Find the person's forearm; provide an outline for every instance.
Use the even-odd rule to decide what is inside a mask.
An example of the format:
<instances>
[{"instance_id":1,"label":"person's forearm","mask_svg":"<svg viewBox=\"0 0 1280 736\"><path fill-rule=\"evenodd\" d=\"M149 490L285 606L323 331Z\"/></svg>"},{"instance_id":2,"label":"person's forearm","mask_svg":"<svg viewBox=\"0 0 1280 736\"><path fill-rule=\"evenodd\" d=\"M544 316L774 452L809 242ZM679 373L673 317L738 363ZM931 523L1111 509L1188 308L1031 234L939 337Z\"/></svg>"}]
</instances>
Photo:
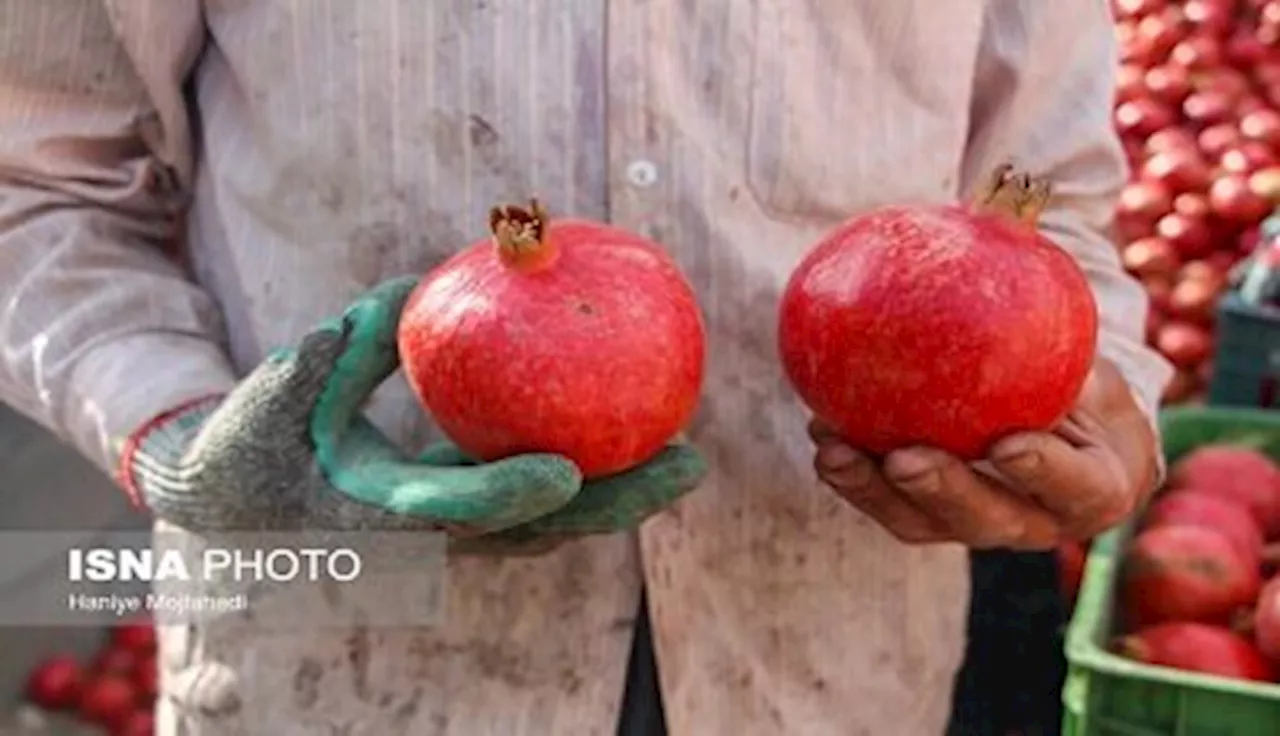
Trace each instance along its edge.
<instances>
[{"instance_id":1,"label":"person's forearm","mask_svg":"<svg viewBox=\"0 0 1280 736\"><path fill-rule=\"evenodd\" d=\"M154 102L157 96L172 100L181 97L149 89L125 62L101 4L18 3L9 8L10 42L0 49L0 231L0 398L72 443L109 473L127 435L158 412L199 395L226 391L235 379L220 346L220 321L212 299L188 280L161 249L178 237L180 214L192 170L184 110ZM38 31L50 26L64 29L57 35ZM143 127L161 125L149 135Z\"/></svg>"}]
</instances>

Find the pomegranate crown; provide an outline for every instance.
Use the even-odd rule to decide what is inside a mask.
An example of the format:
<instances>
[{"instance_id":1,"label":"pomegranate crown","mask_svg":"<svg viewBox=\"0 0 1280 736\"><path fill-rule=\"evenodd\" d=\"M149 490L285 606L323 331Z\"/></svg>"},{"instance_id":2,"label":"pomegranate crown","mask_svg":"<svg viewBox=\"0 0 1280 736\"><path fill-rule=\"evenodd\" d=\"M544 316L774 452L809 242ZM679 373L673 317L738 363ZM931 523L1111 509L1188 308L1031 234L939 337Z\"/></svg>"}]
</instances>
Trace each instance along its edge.
<instances>
[{"instance_id":1,"label":"pomegranate crown","mask_svg":"<svg viewBox=\"0 0 1280 736\"><path fill-rule=\"evenodd\" d=\"M506 204L493 207L490 211L489 223L492 237L501 251L514 255L534 251L542 245L545 239L548 217L545 209L536 198L532 198L528 207Z\"/></svg>"},{"instance_id":2,"label":"pomegranate crown","mask_svg":"<svg viewBox=\"0 0 1280 736\"><path fill-rule=\"evenodd\" d=\"M1029 173L1016 170L1013 164L1005 163L995 169L974 200L974 209L979 212L990 213L1012 218L1034 226L1052 196L1052 189L1048 179L1032 177Z\"/></svg>"}]
</instances>

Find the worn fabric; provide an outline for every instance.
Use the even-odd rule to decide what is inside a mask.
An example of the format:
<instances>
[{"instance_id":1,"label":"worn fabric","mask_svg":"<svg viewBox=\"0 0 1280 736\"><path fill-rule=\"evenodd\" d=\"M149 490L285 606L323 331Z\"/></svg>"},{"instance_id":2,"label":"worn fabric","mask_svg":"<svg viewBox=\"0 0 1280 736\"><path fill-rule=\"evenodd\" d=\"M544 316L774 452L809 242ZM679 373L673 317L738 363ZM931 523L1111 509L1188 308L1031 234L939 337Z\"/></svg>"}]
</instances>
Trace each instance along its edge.
<instances>
[{"instance_id":1,"label":"worn fabric","mask_svg":"<svg viewBox=\"0 0 1280 736\"><path fill-rule=\"evenodd\" d=\"M613 730L641 580L647 585L669 728L675 734L936 734L942 731L964 638L968 555L956 547L906 548L815 482L803 409L785 383L774 351L776 302L790 270L817 236L847 215L893 201L950 202L965 196L1005 159L1054 179L1057 195L1041 222L1044 232L1077 257L1096 290L1102 317L1101 353L1118 364L1152 413L1170 369L1141 343L1146 303L1107 238L1113 200L1127 173L1109 120L1115 45L1104 0L713 1L607 0L424 2L417 0L0 0L0 395L110 468L123 438L153 415L193 397L224 391L267 355L387 276L420 272L483 233L489 206L538 194L554 213L605 219L665 243L691 277L707 314L709 361L704 402L689 437L708 457L711 473L701 489L633 535L576 540L541 558L451 560L445 624L440 629L261 633L239 619L165 636L166 672L219 661L227 694L203 733L492 734L601 734ZM408 449L436 436L401 380L392 379L369 406L370 420ZM161 719L198 706L194 695L162 707Z\"/></svg>"}]
</instances>

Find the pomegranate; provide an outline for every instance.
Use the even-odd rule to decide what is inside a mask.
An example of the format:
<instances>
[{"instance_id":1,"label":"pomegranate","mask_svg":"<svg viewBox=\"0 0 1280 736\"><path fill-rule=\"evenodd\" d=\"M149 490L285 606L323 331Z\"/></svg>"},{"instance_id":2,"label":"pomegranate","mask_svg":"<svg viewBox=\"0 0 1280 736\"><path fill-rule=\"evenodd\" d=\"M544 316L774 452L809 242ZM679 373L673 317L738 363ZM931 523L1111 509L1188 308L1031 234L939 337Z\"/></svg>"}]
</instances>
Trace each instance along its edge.
<instances>
[{"instance_id":1,"label":"pomegranate","mask_svg":"<svg viewBox=\"0 0 1280 736\"><path fill-rule=\"evenodd\" d=\"M1169 486L1175 488L1193 488L1224 497L1248 508L1269 539L1280 531L1280 469L1266 456L1252 448L1217 445L1201 447L1173 464L1169 471Z\"/></svg>"},{"instance_id":2,"label":"pomegranate","mask_svg":"<svg viewBox=\"0 0 1280 736\"><path fill-rule=\"evenodd\" d=\"M135 667L139 658L139 654L119 646L113 643L99 653L93 660L92 666L93 672L123 674L131 672Z\"/></svg>"},{"instance_id":3,"label":"pomegranate","mask_svg":"<svg viewBox=\"0 0 1280 736\"><path fill-rule=\"evenodd\" d=\"M79 714L86 720L111 730L119 728L134 711L137 701L137 692L128 679L122 676L112 674L98 677L90 681L81 693L78 706Z\"/></svg>"},{"instance_id":4,"label":"pomegranate","mask_svg":"<svg viewBox=\"0 0 1280 736\"><path fill-rule=\"evenodd\" d=\"M1249 641L1229 629L1192 622L1171 622L1143 629L1131 635L1119 638L1114 647L1118 654L1144 663L1211 675L1264 682L1272 681L1275 669Z\"/></svg>"},{"instance_id":5,"label":"pomegranate","mask_svg":"<svg viewBox=\"0 0 1280 736\"><path fill-rule=\"evenodd\" d=\"M1117 205L1117 224L1121 229L1135 237L1150 231L1156 222L1173 209L1173 197L1169 189L1160 183L1139 181L1127 185L1120 193Z\"/></svg>"},{"instance_id":6,"label":"pomegranate","mask_svg":"<svg viewBox=\"0 0 1280 736\"><path fill-rule=\"evenodd\" d=\"M1194 147L1189 146L1184 148L1173 149L1153 154L1144 164L1141 172L1144 180L1157 182L1174 194L1205 191L1211 182L1211 171Z\"/></svg>"},{"instance_id":7,"label":"pomegranate","mask_svg":"<svg viewBox=\"0 0 1280 736\"><path fill-rule=\"evenodd\" d=\"M139 710L130 714L121 724L112 736L154 736L155 723L153 714L149 711Z\"/></svg>"},{"instance_id":8,"label":"pomegranate","mask_svg":"<svg viewBox=\"0 0 1280 736\"><path fill-rule=\"evenodd\" d=\"M114 646L139 654L147 654L155 651L157 642L155 628L151 622L143 620L123 624L114 628L111 633L111 639Z\"/></svg>"},{"instance_id":9,"label":"pomegranate","mask_svg":"<svg viewBox=\"0 0 1280 736\"><path fill-rule=\"evenodd\" d=\"M1215 214L1224 220L1234 223L1247 225L1259 221L1271 212L1273 205L1267 198L1256 193L1250 187L1250 179L1242 174L1227 174L1214 181L1209 190L1209 199Z\"/></svg>"},{"instance_id":10,"label":"pomegranate","mask_svg":"<svg viewBox=\"0 0 1280 736\"><path fill-rule=\"evenodd\" d=\"M1193 369L1212 355L1212 341L1208 333L1202 328L1192 323L1171 321L1162 326L1156 337L1155 346L1174 366L1184 369Z\"/></svg>"},{"instance_id":11,"label":"pomegranate","mask_svg":"<svg viewBox=\"0 0 1280 736\"><path fill-rule=\"evenodd\" d=\"M1181 261L1177 250L1166 240L1156 237L1149 237L1133 241L1123 250L1122 257L1125 268L1135 275L1142 277L1162 277L1170 275L1179 268Z\"/></svg>"},{"instance_id":12,"label":"pomegranate","mask_svg":"<svg viewBox=\"0 0 1280 736\"><path fill-rule=\"evenodd\" d=\"M1163 404L1177 404L1188 400L1200 389L1201 381L1196 372L1184 370L1178 370L1163 390L1161 399Z\"/></svg>"},{"instance_id":13,"label":"pomegranate","mask_svg":"<svg viewBox=\"0 0 1280 736\"><path fill-rule=\"evenodd\" d=\"M1087 551L1084 544L1077 541L1067 541L1058 546L1056 552L1059 568L1060 585L1062 594L1069 606L1073 606L1078 596L1082 582L1087 558Z\"/></svg>"},{"instance_id":14,"label":"pomegranate","mask_svg":"<svg viewBox=\"0 0 1280 736\"><path fill-rule=\"evenodd\" d=\"M1220 531L1196 526L1155 526L1142 532L1133 540L1125 555L1122 588L1124 610L1134 623L1145 626L1167 621L1184 620L1225 623L1238 609L1252 605L1261 586L1258 556L1245 556L1235 541Z\"/></svg>"},{"instance_id":15,"label":"pomegranate","mask_svg":"<svg viewBox=\"0 0 1280 736\"><path fill-rule=\"evenodd\" d=\"M1195 258L1205 255L1213 250L1216 244L1213 239L1213 233L1205 219L1191 216L1176 211L1162 217L1156 224L1155 232L1158 236L1167 240L1182 257Z\"/></svg>"},{"instance_id":16,"label":"pomegranate","mask_svg":"<svg viewBox=\"0 0 1280 736\"><path fill-rule=\"evenodd\" d=\"M601 223L550 218L536 200L528 207L494 207L490 220L492 240L473 244L426 275L412 294L401 317L398 340L405 373L419 399L450 438L467 454L487 461L528 452L552 452L572 458L587 479L622 472L651 458L689 422L696 408L704 372L705 338L702 318L693 291L674 261L657 245L637 235Z\"/></svg>"},{"instance_id":17,"label":"pomegranate","mask_svg":"<svg viewBox=\"0 0 1280 736\"><path fill-rule=\"evenodd\" d=\"M1193 93L1185 99L1181 108L1184 116L1194 127L1201 128L1228 121L1232 117L1236 100L1232 95L1216 90L1205 90ZM1159 113L1150 112L1153 116Z\"/></svg>"},{"instance_id":18,"label":"pomegranate","mask_svg":"<svg viewBox=\"0 0 1280 736\"><path fill-rule=\"evenodd\" d=\"M1258 557L1262 552L1264 541L1263 533L1247 509L1227 499L1192 488L1165 493L1153 504L1144 517L1144 528L1167 526L1198 526L1216 530L1231 540L1246 559Z\"/></svg>"},{"instance_id":19,"label":"pomegranate","mask_svg":"<svg viewBox=\"0 0 1280 736\"><path fill-rule=\"evenodd\" d=\"M140 699L144 702L151 702L158 696L159 678L159 668L156 660L153 656L139 661L132 673L132 678L135 686L139 692Z\"/></svg>"},{"instance_id":20,"label":"pomegranate","mask_svg":"<svg viewBox=\"0 0 1280 736\"><path fill-rule=\"evenodd\" d=\"M1280 663L1280 578L1273 578L1263 588L1258 598L1257 606L1252 619L1253 636L1260 651L1271 660Z\"/></svg>"},{"instance_id":21,"label":"pomegranate","mask_svg":"<svg viewBox=\"0 0 1280 736\"><path fill-rule=\"evenodd\" d=\"M1225 172L1249 175L1263 169L1277 165L1276 157L1266 145L1253 141L1246 141L1230 148L1223 152L1219 159L1219 165Z\"/></svg>"},{"instance_id":22,"label":"pomegranate","mask_svg":"<svg viewBox=\"0 0 1280 736\"><path fill-rule=\"evenodd\" d=\"M1197 136L1181 127L1167 127L1153 134L1144 142L1143 149L1146 153L1153 155L1164 152L1195 151L1197 144Z\"/></svg>"},{"instance_id":23,"label":"pomegranate","mask_svg":"<svg viewBox=\"0 0 1280 736\"><path fill-rule=\"evenodd\" d=\"M879 454L921 442L968 459L982 458L992 442L1014 431L1051 428L1071 410L1093 361L1097 335L1097 310L1090 287L1074 260L1033 227L1049 195L1048 184L1003 166L972 206L887 206L847 220L824 237L802 261L787 283L779 311L779 351L787 376L808 408L853 445Z\"/></svg>"},{"instance_id":24,"label":"pomegranate","mask_svg":"<svg viewBox=\"0 0 1280 736\"><path fill-rule=\"evenodd\" d=\"M67 708L76 703L85 682L85 670L75 658L65 655L58 655L43 661L29 676L27 684L27 698L36 705L51 710Z\"/></svg>"},{"instance_id":25,"label":"pomegranate","mask_svg":"<svg viewBox=\"0 0 1280 736\"><path fill-rule=\"evenodd\" d=\"M1142 97L1122 103L1116 110L1114 114L1116 126L1122 135L1142 137L1148 136L1174 123L1177 116L1170 107L1151 97Z\"/></svg>"},{"instance_id":26,"label":"pomegranate","mask_svg":"<svg viewBox=\"0 0 1280 736\"><path fill-rule=\"evenodd\" d=\"M1174 282L1166 278L1152 277L1141 280L1148 295L1152 311L1159 313L1162 318L1160 328L1162 329L1164 323L1168 321L1168 313L1172 305L1172 293L1174 289Z\"/></svg>"},{"instance_id":27,"label":"pomegranate","mask_svg":"<svg viewBox=\"0 0 1280 736\"><path fill-rule=\"evenodd\" d=\"M1183 101L1192 91L1188 70L1180 65L1166 64L1149 69L1142 80L1149 92L1160 101L1172 106L1180 105Z\"/></svg>"},{"instance_id":28,"label":"pomegranate","mask_svg":"<svg viewBox=\"0 0 1280 736\"><path fill-rule=\"evenodd\" d=\"M1215 160L1228 150L1243 142L1243 138L1236 125L1229 123L1222 123L1203 129L1197 138L1197 144L1204 156L1209 159Z\"/></svg>"},{"instance_id":29,"label":"pomegranate","mask_svg":"<svg viewBox=\"0 0 1280 736\"><path fill-rule=\"evenodd\" d=\"M1214 318L1218 299L1221 289L1219 285L1211 281L1203 279L1190 279L1182 278L1169 294L1169 312L1172 317L1188 322L1204 325L1212 322Z\"/></svg>"},{"instance_id":30,"label":"pomegranate","mask_svg":"<svg viewBox=\"0 0 1280 736\"><path fill-rule=\"evenodd\" d=\"M1249 178L1249 187L1255 194L1272 202L1280 203L1280 167L1273 166L1254 172Z\"/></svg>"}]
</instances>

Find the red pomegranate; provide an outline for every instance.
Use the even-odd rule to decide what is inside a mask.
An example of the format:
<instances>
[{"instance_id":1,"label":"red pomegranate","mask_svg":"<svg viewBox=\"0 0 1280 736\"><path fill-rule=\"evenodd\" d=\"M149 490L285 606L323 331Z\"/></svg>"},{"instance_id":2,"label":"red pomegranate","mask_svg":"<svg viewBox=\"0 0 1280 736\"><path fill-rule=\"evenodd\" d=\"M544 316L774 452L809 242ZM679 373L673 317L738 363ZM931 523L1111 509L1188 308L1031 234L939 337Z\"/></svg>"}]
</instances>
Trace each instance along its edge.
<instances>
[{"instance_id":1,"label":"red pomegranate","mask_svg":"<svg viewBox=\"0 0 1280 736\"><path fill-rule=\"evenodd\" d=\"M1169 470L1169 486L1173 488L1193 488L1225 497L1248 508L1268 537L1280 534L1280 469L1265 455L1251 448L1226 445L1210 445L1195 450L1175 463Z\"/></svg>"},{"instance_id":2,"label":"red pomegranate","mask_svg":"<svg viewBox=\"0 0 1280 736\"><path fill-rule=\"evenodd\" d=\"M932 445L969 460L982 457L994 441L1015 431L1049 429L1071 411L1093 362L1097 335L1097 308L1088 283L1073 258L1036 231L1035 223L1049 196L1048 184L1004 167L996 171L990 184L972 206L886 206L848 220L822 239L797 267L783 293L779 322L779 350L786 374L806 406L852 445L879 454L913 444Z\"/></svg>"},{"instance_id":3,"label":"red pomegranate","mask_svg":"<svg viewBox=\"0 0 1280 736\"><path fill-rule=\"evenodd\" d=\"M1088 552L1085 544L1077 541L1068 541L1059 545L1056 550L1059 569L1059 580L1061 592L1068 606L1073 606L1078 597L1084 574Z\"/></svg>"},{"instance_id":4,"label":"red pomegranate","mask_svg":"<svg viewBox=\"0 0 1280 736\"><path fill-rule=\"evenodd\" d=\"M112 629L111 639L115 646L135 653L144 654L154 652L157 644L156 637L156 631L152 621L145 619L141 619L123 623Z\"/></svg>"},{"instance_id":5,"label":"red pomegranate","mask_svg":"<svg viewBox=\"0 0 1280 736\"><path fill-rule=\"evenodd\" d=\"M131 714L120 726L117 733L111 736L154 736L155 730L155 723L153 714L148 710L137 710Z\"/></svg>"},{"instance_id":6,"label":"red pomegranate","mask_svg":"<svg viewBox=\"0 0 1280 736\"><path fill-rule=\"evenodd\" d=\"M137 692L129 680L120 675L104 674L89 681L81 692L77 710L83 719L105 727L109 730L119 728L129 717L134 710L138 701Z\"/></svg>"},{"instance_id":7,"label":"red pomegranate","mask_svg":"<svg viewBox=\"0 0 1280 736\"><path fill-rule=\"evenodd\" d=\"M58 655L45 660L30 674L27 684L27 696L30 701L41 707L52 710L70 707L77 702L86 680L86 669L74 658L68 655Z\"/></svg>"},{"instance_id":8,"label":"red pomegranate","mask_svg":"<svg viewBox=\"0 0 1280 736\"><path fill-rule=\"evenodd\" d=\"M490 218L492 241L476 242L427 274L410 298L401 317L398 340L404 371L419 399L448 436L467 454L486 461L531 452L552 452L572 458L587 479L617 473L650 459L688 423L696 408L704 372L704 327L695 295L675 262L657 245L637 235L598 222L550 218L536 200L528 207L495 207Z\"/></svg>"},{"instance_id":9,"label":"red pomegranate","mask_svg":"<svg viewBox=\"0 0 1280 736\"><path fill-rule=\"evenodd\" d=\"M1271 660L1280 663L1280 576L1266 583L1258 597L1257 606L1252 617L1253 634L1259 650Z\"/></svg>"},{"instance_id":10,"label":"red pomegranate","mask_svg":"<svg viewBox=\"0 0 1280 736\"><path fill-rule=\"evenodd\" d=\"M1231 630L1193 622L1171 622L1150 627L1119 639L1114 648L1120 655L1149 664L1226 677L1264 682L1272 681L1276 671L1249 641Z\"/></svg>"},{"instance_id":11,"label":"red pomegranate","mask_svg":"<svg viewBox=\"0 0 1280 736\"><path fill-rule=\"evenodd\" d=\"M1193 526L1162 526L1145 530L1132 541L1124 560L1121 596L1126 616L1136 625L1147 626L1174 620L1200 621L1210 623L1227 623L1239 609L1252 605L1261 586L1258 559L1245 557L1231 539L1216 530Z\"/></svg>"},{"instance_id":12,"label":"red pomegranate","mask_svg":"<svg viewBox=\"0 0 1280 736\"><path fill-rule=\"evenodd\" d=\"M1262 554L1264 537L1255 519L1246 508L1223 497L1191 488L1163 493L1145 514L1144 524L1147 529L1162 526L1198 526L1216 530L1231 539L1246 558L1253 559Z\"/></svg>"}]
</instances>

